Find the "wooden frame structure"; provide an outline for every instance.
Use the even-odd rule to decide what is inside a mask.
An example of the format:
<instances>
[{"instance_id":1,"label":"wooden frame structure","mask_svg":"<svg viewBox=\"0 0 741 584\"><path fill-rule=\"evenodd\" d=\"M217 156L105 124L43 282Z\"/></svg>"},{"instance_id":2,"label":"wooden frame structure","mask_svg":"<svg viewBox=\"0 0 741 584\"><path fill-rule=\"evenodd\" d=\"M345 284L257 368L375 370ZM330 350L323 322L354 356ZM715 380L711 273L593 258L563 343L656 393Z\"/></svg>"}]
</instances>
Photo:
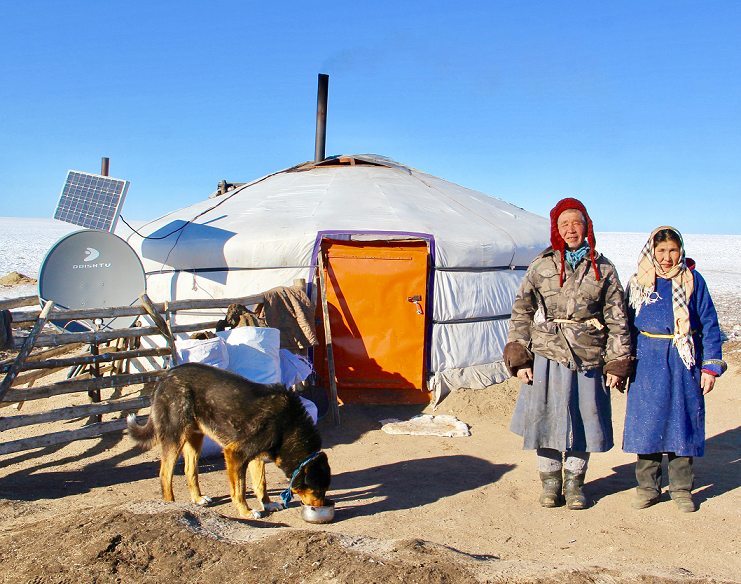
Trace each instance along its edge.
<instances>
[{"instance_id":1,"label":"wooden frame structure","mask_svg":"<svg viewBox=\"0 0 741 584\"><path fill-rule=\"evenodd\" d=\"M106 413L137 410L150 406L151 396L145 395L128 399L112 399L100 403L100 390L156 381L164 370L158 369L141 373L128 374L128 361L133 358L170 356L173 363L177 362L173 339L175 333L192 332L215 328L218 320L182 325L172 325L172 315L180 310L205 309L224 309L235 303L250 305L264 302L263 294L237 298L175 301L154 305L144 293L140 297L141 305L100 309L66 310L55 308L53 302L48 302L41 311L11 313L15 324L34 324L16 358L0 362L0 374L6 374L0 385L0 408L16 404L17 409L26 401L43 399L59 395L87 392L93 403L56 409L33 414L0 417L0 454L8 454L102 435L106 433L123 430L126 426L126 418L103 422L98 421L75 430L49 433L24 439L2 442L2 432L9 429L88 417L94 420ZM148 314L157 326L127 328L76 333L42 334L45 323L50 320L88 320ZM73 368L88 368L89 372L75 378L47 385L32 387L35 381L53 372ZM168 347L140 349L134 339L159 334L165 338ZM1 302L0 308L7 309L38 304L36 297ZM111 375L105 376L100 364L107 364ZM98 351L99 343L117 343ZM74 351L78 353L71 357L63 356Z\"/></svg>"}]
</instances>

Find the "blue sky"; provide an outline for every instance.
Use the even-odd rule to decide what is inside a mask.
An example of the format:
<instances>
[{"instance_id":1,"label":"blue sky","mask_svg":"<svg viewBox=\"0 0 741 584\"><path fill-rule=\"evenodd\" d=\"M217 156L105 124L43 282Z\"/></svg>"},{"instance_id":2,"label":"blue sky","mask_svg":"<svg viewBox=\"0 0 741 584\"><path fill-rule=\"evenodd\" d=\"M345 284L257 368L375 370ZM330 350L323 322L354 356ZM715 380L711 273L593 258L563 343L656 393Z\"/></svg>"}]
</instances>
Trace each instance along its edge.
<instances>
[{"instance_id":1,"label":"blue sky","mask_svg":"<svg viewBox=\"0 0 741 584\"><path fill-rule=\"evenodd\" d=\"M0 6L0 217L52 217L68 170L98 173L102 156L111 158L111 176L132 182L122 215L128 220L148 220L208 197L221 179L241 183L314 158L317 73L329 74L327 154L376 153L544 215L561 197L574 196L585 202L598 231L648 231L668 223L687 233L741 234L741 2L654 1L586 2L577 1L385 2L366 3L209 1L42 2L27 0Z\"/></svg>"}]
</instances>

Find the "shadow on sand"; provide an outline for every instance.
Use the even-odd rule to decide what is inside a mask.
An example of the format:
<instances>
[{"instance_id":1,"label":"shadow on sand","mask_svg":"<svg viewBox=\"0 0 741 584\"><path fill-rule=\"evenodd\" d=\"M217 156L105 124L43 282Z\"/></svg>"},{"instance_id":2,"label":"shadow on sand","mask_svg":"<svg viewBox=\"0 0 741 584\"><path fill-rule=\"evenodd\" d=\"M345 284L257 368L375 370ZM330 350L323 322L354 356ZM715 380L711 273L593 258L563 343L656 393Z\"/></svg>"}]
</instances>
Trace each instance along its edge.
<instances>
[{"instance_id":1,"label":"shadow on sand","mask_svg":"<svg viewBox=\"0 0 741 584\"><path fill-rule=\"evenodd\" d=\"M129 482L150 478L159 474L159 463L150 462L121 467L117 465L141 455L141 450L135 446L107 459L95 461L78 470L64 471L48 470L82 460L112 449L126 437L120 434L109 434L102 437L86 450L76 455L58 459L32 467L12 472L0 478L0 497L28 501L43 499L56 499L70 495L87 493L95 488L119 485ZM23 453L11 458L7 458L0 462L0 468L7 468L24 461L42 457L63 450L63 444Z\"/></svg>"},{"instance_id":2,"label":"shadow on sand","mask_svg":"<svg viewBox=\"0 0 741 584\"><path fill-rule=\"evenodd\" d=\"M705 457L694 458L695 486L693 499L699 504L741 487L741 426L706 439ZM586 483L585 490L595 502L613 493L632 489L636 487L635 464L631 463L613 467L614 474ZM667 460L664 456L663 467L663 482L666 487L668 479ZM661 500L669 500L668 494L663 492Z\"/></svg>"},{"instance_id":3,"label":"shadow on sand","mask_svg":"<svg viewBox=\"0 0 741 584\"><path fill-rule=\"evenodd\" d=\"M513 469L514 465L503 464L499 465L474 457L463 455L453 455L403 461L350 472L341 473L333 476L332 489L346 492L340 495L335 492L331 497L338 502L344 501L342 508L343 518L376 514L381 512L416 508L456 494L481 488L496 482L507 472ZM359 501L356 505L349 504L348 501Z\"/></svg>"}]
</instances>

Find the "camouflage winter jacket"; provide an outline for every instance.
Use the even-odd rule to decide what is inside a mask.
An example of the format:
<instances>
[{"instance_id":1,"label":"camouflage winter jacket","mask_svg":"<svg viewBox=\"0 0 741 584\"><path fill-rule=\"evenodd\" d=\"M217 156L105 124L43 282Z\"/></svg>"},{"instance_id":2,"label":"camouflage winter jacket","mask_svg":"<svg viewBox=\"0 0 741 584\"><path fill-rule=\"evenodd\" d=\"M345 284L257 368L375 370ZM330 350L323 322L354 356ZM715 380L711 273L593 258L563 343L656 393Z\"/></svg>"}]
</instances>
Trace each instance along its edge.
<instances>
[{"instance_id":1,"label":"camouflage winter jacket","mask_svg":"<svg viewBox=\"0 0 741 584\"><path fill-rule=\"evenodd\" d=\"M559 287L561 254L549 247L532 262L520 287L513 306L508 341L521 343L531 352L555 361L575 370L590 370L619 359L630 359L631 344L624 301L624 293L615 268L607 258L595 252L595 259L601 278L597 280L588 254L578 262L574 271L566 262L563 287Z\"/></svg>"}]
</instances>

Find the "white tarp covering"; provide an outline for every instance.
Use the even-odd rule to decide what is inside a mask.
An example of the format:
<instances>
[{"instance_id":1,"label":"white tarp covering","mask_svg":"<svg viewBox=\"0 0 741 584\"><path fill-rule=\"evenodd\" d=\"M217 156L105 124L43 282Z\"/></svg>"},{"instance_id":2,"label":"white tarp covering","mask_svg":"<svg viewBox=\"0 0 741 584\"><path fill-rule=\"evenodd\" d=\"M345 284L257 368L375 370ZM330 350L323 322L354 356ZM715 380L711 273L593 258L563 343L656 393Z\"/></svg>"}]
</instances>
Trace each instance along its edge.
<instances>
[{"instance_id":1,"label":"white tarp covering","mask_svg":"<svg viewBox=\"0 0 741 584\"><path fill-rule=\"evenodd\" d=\"M520 284L524 276L524 270L503 270L505 271L465 272L435 271L434 308L433 317L434 321L452 321L476 318L504 316L509 315Z\"/></svg>"},{"instance_id":2,"label":"white tarp covering","mask_svg":"<svg viewBox=\"0 0 741 584\"><path fill-rule=\"evenodd\" d=\"M300 167L273 174L220 196L206 200L153 221L138 231L153 239L132 235L127 240L140 256L147 275L147 292L154 301L190 298L233 297L259 293L274 287L291 284L296 277L311 280L318 234L327 232L348 234L365 239L409 236L427 239L431 250L434 287L430 351L431 374L449 369L465 370L501 360L508 320L448 324L448 321L487 319L508 315L524 268L549 244L549 221L506 202L373 155L353 156L357 165ZM485 367L470 379L480 379ZM189 317L178 314L178 323ZM498 374L487 378L494 383Z\"/></svg>"},{"instance_id":3,"label":"white tarp covering","mask_svg":"<svg viewBox=\"0 0 741 584\"><path fill-rule=\"evenodd\" d=\"M181 339L175 340L175 347L178 364L183 363L200 363L223 369L228 369L229 365L229 355L226 343L221 337L215 337L210 339Z\"/></svg>"},{"instance_id":4,"label":"white tarp covering","mask_svg":"<svg viewBox=\"0 0 741 584\"><path fill-rule=\"evenodd\" d=\"M229 359L228 370L238 374L254 382L266 384L281 382L280 337L280 331L275 328L244 326L228 330L217 332L217 336L225 341Z\"/></svg>"}]
</instances>

